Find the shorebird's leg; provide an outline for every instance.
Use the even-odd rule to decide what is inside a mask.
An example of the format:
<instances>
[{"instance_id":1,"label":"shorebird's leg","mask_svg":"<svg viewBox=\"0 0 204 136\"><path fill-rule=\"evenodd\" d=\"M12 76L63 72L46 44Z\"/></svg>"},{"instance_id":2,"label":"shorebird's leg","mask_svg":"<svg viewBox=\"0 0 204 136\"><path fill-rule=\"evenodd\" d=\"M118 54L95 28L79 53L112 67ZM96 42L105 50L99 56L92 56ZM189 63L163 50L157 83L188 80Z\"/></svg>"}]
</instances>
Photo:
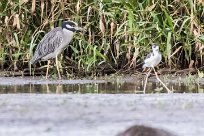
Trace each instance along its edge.
<instances>
[{"instance_id":1,"label":"shorebird's leg","mask_svg":"<svg viewBox=\"0 0 204 136\"><path fill-rule=\"evenodd\" d=\"M151 71L152 71L152 69L151 67L148 73L147 73L145 81L143 90L143 94L147 93L146 92L146 88L147 80Z\"/></svg>"},{"instance_id":2,"label":"shorebird's leg","mask_svg":"<svg viewBox=\"0 0 204 136\"><path fill-rule=\"evenodd\" d=\"M46 78L47 80L49 68L50 60L48 60L47 65L46 76Z\"/></svg>"},{"instance_id":3,"label":"shorebird's leg","mask_svg":"<svg viewBox=\"0 0 204 136\"><path fill-rule=\"evenodd\" d=\"M154 67L152 67L156 76L157 80L165 87L168 93L169 93L173 92L162 82L158 76L156 71L155 71Z\"/></svg>"}]
</instances>

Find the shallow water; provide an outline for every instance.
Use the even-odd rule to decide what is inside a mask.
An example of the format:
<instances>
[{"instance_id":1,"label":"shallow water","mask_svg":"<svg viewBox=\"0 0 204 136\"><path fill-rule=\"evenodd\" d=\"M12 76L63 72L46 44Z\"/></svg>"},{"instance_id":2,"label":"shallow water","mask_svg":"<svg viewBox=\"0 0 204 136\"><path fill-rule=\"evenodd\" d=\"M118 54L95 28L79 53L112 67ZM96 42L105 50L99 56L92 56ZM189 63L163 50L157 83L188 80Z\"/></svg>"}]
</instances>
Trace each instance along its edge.
<instances>
[{"instance_id":1,"label":"shallow water","mask_svg":"<svg viewBox=\"0 0 204 136\"><path fill-rule=\"evenodd\" d=\"M199 86L196 84L192 84L187 86L183 83L173 82L176 84L169 84L165 79L165 84L176 93L165 94L166 90L155 80L148 81L146 89L147 94L143 94L143 79L136 78L131 76L126 78L121 77L112 79L99 79L89 80L85 79L69 80L55 80L49 79L24 77L20 78L18 77L0 78L0 108L1 121L0 128L0 136L17 136L28 135L58 135L67 136L65 135L76 136L82 135L85 136L115 136L130 126L137 124L142 125L153 126L156 128L163 129L176 134L179 136L202 136L204 133L203 124L204 109L203 102L204 104L203 85ZM199 94L191 94L199 92ZM138 93L137 96L133 94Z\"/></svg>"},{"instance_id":2,"label":"shallow water","mask_svg":"<svg viewBox=\"0 0 204 136\"><path fill-rule=\"evenodd\" d=\"M14 85L0 85L0 92L1 94L14 93L40 93L47 94L52 93L56 94L71 93L78 93L82 94L87 93L97 93L118 94L132 94L130 93L136 94L134 93L140 94L144 93L143 90L143 83L141 82L124 82L120 83L116 82L105 82L103 83L88 83L82 84L78 83L74 84L34 84ZM168 88L174 91L174 93L203 93L204 89L203 90L204 87L202 86L195 85L187 86L183 84L170 84L169 83ZM148 82L147 85L145 94L146 93L166 93L166 90L159 83L153 82Z\"/></svg>"}]
</instances>

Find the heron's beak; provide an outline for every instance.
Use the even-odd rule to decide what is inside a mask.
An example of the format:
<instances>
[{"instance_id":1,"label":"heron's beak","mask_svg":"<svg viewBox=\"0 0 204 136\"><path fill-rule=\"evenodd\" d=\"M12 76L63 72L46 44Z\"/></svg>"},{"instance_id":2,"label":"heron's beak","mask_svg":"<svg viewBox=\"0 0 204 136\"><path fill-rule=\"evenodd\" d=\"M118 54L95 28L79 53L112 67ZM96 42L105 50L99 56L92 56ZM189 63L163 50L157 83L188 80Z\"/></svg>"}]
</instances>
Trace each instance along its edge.
<instances>
[{"instance_id":1,"label":"heron's beak","mask_svg":"<svg viewBox=\"0 0 204 136\"><path fill-rule=\"evenodd\" d=\"M80 27L76 26L78 27L75 27L76 32L85 32L87 30L84 28Z\"/></svg>"}]
</instances>

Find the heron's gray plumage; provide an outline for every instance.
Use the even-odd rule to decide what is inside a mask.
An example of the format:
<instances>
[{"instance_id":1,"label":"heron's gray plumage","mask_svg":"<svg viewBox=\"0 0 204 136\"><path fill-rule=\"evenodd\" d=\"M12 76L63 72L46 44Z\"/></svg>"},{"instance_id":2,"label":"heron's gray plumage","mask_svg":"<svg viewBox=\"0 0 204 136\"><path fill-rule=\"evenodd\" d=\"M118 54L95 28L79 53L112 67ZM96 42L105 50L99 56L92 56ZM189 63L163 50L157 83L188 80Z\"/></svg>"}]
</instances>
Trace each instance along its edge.
<instances>
[{"instance_id":1,"label":"heron's gray plumage","mask_svg":"<svg viewBox=\"0 0 204 136\"><path fill-rule=\"evenodd\" d=\"M76 32L82 31L85 30L77 26L77 24L71 21L63 21L62 26L63 27L57 27L53 29L45 35L38 45L33 56L33 57L30 62L31 64L35 64L38 60L42 59L44 60L48 60L48 59L57 57L68 45L72 39L75 31Z\"/></svg>"},{"instance_id":2,"label":"heron's gray plumage","mask_svg":"<svg viewBox=\"0 0 204 136\"><path fill-rule=\"evenodd\" d=\"M33 57L30 62L31 64L35 64L39 59L47 60L51 58L56 58L56 65L58 73L59 78L61 79L61 77L59 69L57 56L68 46L74 35L74 32L77 32L84 31L84 29L77 26L77 24L71 21L63 21L62 23L62 27L57 27L53 29L45 35L38 45L33 56ZM49 67L49 60L48 63L46 75L46 79L47 78Z\"/></svg>"},{"instance_id":3,"label":"heron's gray plumage","mask_svg":"<svg viewBox=\"0 0 204 136\"><path fill-rule=\"evenodd\" d=\"M48 55L55 52L55 51L61 44L63 40L63 31L61 27L57 27L55 28L45 35L38 45L35 52L33 57L30 62L32 63L30 64L35 64L38 60L46 56L47 55Z\"/></svg>"}]
</instances>

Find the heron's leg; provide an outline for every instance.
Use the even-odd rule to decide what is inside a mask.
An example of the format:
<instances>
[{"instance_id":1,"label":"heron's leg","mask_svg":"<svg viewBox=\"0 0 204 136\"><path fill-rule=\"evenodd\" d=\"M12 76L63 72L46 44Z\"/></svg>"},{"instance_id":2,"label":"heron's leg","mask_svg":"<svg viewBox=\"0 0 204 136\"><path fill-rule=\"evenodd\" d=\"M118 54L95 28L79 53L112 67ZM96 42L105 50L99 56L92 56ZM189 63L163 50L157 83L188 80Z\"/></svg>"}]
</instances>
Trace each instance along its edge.
<instances>
[{"instance_id":1,"label":"heron's leg","mask_svg":"<svg viewBox=\"0 0 204 136\"><path fill-rule=\"evenodd\" d=\"M60 78L61 80L61 75L59 70L59 66L58 57L56 55L56 65L58 73L59 80Z\"/></svg>"},{"instance_id":2,"label":"heron's leg","mask_svg":"<svg viewBox=\"0 0 204 136\"><path fill-rule=\"evenodd\" d=\"M50 60L48 60L47 65L46 76L46 78L47 80L49 68Z\"/></svg>"},{"instance_id":3,"label":"heron's leg","mask_svg":"<svg viewBox=\"0 0 204 136\"><path fill-rule=\"evenodd\" d=\"M62 72L62 63L61 62L62 58L62 54L58 55L61 57L59 58L58 59L58 63L59 71Z\"/></svg>"}]
</instances>

